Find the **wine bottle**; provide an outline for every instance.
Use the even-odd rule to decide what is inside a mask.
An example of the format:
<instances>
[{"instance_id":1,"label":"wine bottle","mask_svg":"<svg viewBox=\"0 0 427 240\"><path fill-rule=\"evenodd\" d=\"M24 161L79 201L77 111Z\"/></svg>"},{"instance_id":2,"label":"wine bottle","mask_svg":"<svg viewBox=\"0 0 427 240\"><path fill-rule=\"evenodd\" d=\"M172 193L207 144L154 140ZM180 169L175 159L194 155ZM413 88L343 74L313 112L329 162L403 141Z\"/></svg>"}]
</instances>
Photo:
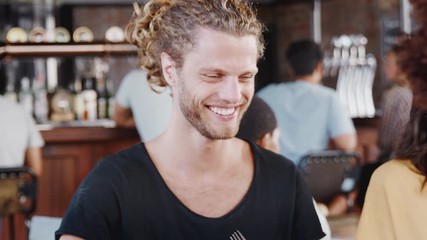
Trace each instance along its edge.
<instances>
[{"instance_id":1,"label":"wine bottle","mask_svg":"<svg viewBox=\"0 0 427 240\"><path fill-rule=\"evenodd\" d=\"M101 77L103 78L98 79L97 92L97 107L98 119L104 119L108 118L108 97L106 85L105 80L105 78Z\"/></svg>"},{"instance_id":2,"label":"wine bottle","mask_svg":"<svg viewBox=\"0 0 427 240\"><path fill-rule=\"evenodd\" d=\"M91 75L85 74L82 78L83 89L81 94L83 99L85 108L84 115L84 119L89 121L93 121L97 119L97 93L95 89L96 89L96 78Z\"/></svg>"},{"instance_id":3,"label":"wine bottle","mask_svg":"<svg viewBox=\"0 0 427 240\"><path fill-rule=\"evenodd\" d=\"M107 98L107 107L108 105L107 114L109 119L113 119L114 116L115 100L113 92L113 82L112 80L107 78L106 82Z\"/></svg>"}]
</instances>

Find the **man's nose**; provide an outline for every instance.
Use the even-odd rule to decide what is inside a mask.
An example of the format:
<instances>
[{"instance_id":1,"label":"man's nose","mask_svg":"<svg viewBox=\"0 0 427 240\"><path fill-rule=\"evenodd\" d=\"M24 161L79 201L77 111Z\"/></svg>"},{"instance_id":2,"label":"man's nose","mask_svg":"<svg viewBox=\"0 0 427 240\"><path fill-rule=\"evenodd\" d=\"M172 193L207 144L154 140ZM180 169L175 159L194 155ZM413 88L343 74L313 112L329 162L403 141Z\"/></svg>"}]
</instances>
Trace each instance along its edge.
<instances>
[{"instance_id":1,"label":"man's nose","mask_svg":"<svg viewBox=\"0 0 427 240\"><path fill-rule=\"evenodd\" d=\"M226 77L222 82L222 84L219 91L219 95L220 99L233 103L239 102L241 99L242 95L241 90L242 87L237 77Z\"/></svg>"}]
</instances>

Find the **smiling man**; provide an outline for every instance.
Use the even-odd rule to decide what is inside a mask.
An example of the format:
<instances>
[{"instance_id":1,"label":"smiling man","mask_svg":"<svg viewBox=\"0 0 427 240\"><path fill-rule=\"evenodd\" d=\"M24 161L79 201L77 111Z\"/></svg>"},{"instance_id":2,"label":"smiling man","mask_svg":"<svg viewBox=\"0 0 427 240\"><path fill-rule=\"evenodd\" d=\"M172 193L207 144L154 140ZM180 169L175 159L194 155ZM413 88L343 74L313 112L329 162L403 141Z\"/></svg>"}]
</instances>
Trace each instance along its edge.
<instances>
[{"instance_id":1,"label":"smiling man","mask_svg":"<svg viewBox=\"0 0 427 240\"><path fill-rule=\"evenodd\" d=\"M149 84L171 87L173 97L172 115L168 128L158 137L102 160L84 181L75 194L56 236L60 240L73 239L320 239L323 234L309 194L301 176L289 160L246 141L235 138L240 121L254 94L254 78L257 72L257 62L263 53L262 27L250 5L245 0L151 0L141 10L137 7L134 15L127 29L128 39L139 48L140 61L148 73Z\"/></svg>"}]
</instances>

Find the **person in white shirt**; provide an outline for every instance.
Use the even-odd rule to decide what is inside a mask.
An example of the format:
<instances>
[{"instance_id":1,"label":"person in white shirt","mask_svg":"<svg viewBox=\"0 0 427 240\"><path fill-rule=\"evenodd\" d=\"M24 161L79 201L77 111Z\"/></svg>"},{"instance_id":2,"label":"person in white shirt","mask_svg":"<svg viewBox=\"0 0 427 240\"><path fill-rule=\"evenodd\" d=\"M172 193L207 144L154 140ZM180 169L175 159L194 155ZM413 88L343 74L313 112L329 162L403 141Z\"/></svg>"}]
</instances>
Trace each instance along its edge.
<instances>
[{"instance_id":1,"label":"person in white shirt","mask_svg":"<svg viewBox=\"0 0 427 240\"><path fill-rule=\"evenodd\" d=\"M140 136L142 141L146 142L156 137L165 130L170 119L172 107L172 101L169 88L153 88L156 86L150 86L147 80L147 72L141 68L138 68L128 73L123 79L115 97L116 103L115 107L114 120L118 126L127 127L136 127Z\"/></svg>"},{"instance_id":2,"label":"person in white shirt","mask_svg":"<svg viewBox=\"0 0 427 240\"><path fill-rule=\"evenodd\" d=\"M23 107L15 103L9 101L0 96L0 168L12 167L27 166L33 170L36 175L40 176L42 171L42 154L41 149L44 145L44 141L40 133L36 127L34 120L25 110Z\"/></svg>"},{"instance_id":3,"label":"person in white shirt","mask_svg":"<svg viewBox=\"0 0 427 240\"><path fill-rule=\"evenodd\" d=\"M1 96L0 97L0 168L6 168L26 166L30 168L37 176L40 176L42 172L42 153L41 149L44 145L44 141L40 133L37 129L34 120L22 106L16 103L10 101ZM2 221L0 217L0 233L1 235Z\"/></svg>"}]
</instances>

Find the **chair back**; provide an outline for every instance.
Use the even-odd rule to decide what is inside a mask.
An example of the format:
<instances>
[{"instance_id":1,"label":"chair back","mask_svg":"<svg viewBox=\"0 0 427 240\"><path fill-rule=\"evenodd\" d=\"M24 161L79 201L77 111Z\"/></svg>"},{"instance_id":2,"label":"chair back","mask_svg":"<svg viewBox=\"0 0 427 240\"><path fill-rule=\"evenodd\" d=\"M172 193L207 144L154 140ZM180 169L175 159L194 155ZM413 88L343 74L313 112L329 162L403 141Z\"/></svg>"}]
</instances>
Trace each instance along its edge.
<instances>
[{"instance_id":1,"label":"chair back","mask_svg":"<svg viewBox=\"0 0 427 240\"><path fill-rule=\"evenodd\" d=\"M21 214L24 216L27 238L28 236L28 228L31 214L35 211L37 196L37 178L34 172L30 169L26 167L18 167L14 168L0 168L0 217L8 217L9 233L10 240L15 240L14 214Z\"/></svg>"},{"instance_id":2,"label":"chair back","mask_svg":"<svg viewBox=\"0 0 427 240\"><path fill-rule=\"evenodd\" d=\"M360 169L360 158L358 154L353 152L347 152L331 150L314 152L303 157L299 164L299 167L305 179L309 189L314 199L318 202L327 202L338 194L343 193L347 194L355 189Z\"/></svg>"},{"instance_id":3,"label":"chair back","mask_svg":"<svg viewBox=\"0 0 427 240\"><path fill-rule=\"evenodd\" d=\"M26 167L19 167L15 168L0 168L0 216L7 216L11 214L20 213L24 214L26 216L34 212L36 204L37 184L37 178L33 171Z\"/></svg>"}]
</instances>

